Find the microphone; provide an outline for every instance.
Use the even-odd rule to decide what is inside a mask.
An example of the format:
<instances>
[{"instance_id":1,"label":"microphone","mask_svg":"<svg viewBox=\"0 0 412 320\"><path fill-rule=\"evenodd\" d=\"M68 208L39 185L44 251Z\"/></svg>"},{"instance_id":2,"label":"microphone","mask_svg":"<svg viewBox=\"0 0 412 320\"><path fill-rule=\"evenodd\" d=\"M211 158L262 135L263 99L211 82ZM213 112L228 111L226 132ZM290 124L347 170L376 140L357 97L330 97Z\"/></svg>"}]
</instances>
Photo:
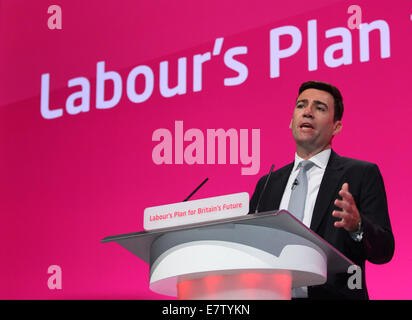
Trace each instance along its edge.
<instances>
[{"instance_id":1,"label":"microphone","mask_svg":"<svg viewBox=\"0 0 412 320\"><path fill-rule=\"evenodd\" d=\"M262 196L265 190L269 180L272 172L274 168L274 164L273 163L269 173L267 177L263 188L258 199L257 205L254 213L258 213L258 210Z\"/></svg>"},{"instance_id":2,"label":"microphone","mask_svg":"<svg viewBox=\"0 0 412 320\"><path fill-rule=\"evenodd\" d=\"M299 183L298 179L296 177L291 187L291 190L294 190Z\"/></svg>"},{"instance_id":3,"label":"microphone","mask_svg":"<svg viewBox=\"0 0 412 320\"><path fill-rule=\"evenodd\" d=\"M203 185L204 184L207 182L209 178L206 178L191 194L184 200L183 201L183 202L187 201L192 197L194 193L198 191Z\"/></svg>"}]
</instances>

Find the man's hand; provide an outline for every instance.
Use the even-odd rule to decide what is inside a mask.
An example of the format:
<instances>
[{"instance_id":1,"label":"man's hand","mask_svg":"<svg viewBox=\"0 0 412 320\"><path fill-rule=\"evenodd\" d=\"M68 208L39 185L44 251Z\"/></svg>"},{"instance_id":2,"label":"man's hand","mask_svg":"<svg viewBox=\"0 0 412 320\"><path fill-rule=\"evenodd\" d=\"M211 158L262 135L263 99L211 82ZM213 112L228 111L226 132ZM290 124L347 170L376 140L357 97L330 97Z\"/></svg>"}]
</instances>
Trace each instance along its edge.
<instances>
[{"instance_id":1,"label":"man's hand","mask_svg":"<svg viewBox=\"0 0 412 320\"><path fill-rule=\"evenodd\" d=\"M342 211L334 210L332 213L333 216L342 219L340 221L336 221L334 224L335 227L339 228L343 227L346 230L350 232L357 232L359 223L361 220L361 218L352 195L349 191L348 183L344 183L339 193L343 200L336 199L334 203L336 206L342 209Z\"/></svg>"}]
</instances>

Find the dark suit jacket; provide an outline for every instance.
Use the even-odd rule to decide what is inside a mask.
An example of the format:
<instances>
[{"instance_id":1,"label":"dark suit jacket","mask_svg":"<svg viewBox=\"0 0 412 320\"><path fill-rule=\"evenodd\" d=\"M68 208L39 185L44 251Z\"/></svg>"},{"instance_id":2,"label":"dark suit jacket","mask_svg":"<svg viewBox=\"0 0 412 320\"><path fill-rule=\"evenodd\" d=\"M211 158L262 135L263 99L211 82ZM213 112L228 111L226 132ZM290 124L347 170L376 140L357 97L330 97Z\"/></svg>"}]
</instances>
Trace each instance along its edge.
<instances>
[{"instance_id":1,"label":"dark suit jacket","mask_svg":"<svg viewBox=\"0 0 412 320\"><path fill-rule=\"evenodd\" d=\"M362 289L349 289L347 284L348 278L353 274L347 273L339 274L333 277L329 277L326 284L319 286L308 287L308 299L369 299L365 281L365 260L377 264L382 264L391 260L394 252L394 239L391 228L388 212L386 194L382 177L376 164L339 156L332 150L331 155L322 180L315 205L310 228L359 266L362 268ZM332 216L333 210L338 208L334 206L334 200L339 198L338 193L345 181L349 184L349 191L353 196L361 216L364 234L361 242L356 242L351 238L350 233L343 229L334 227L334 222L340 220ZM259 212L278 210L290 174L294 164L294 162L272 173L259 206ZM264 185L267 175L259 180L250 202L250 214L255 211L258 199Z\"/></svg>"}]
</instances>

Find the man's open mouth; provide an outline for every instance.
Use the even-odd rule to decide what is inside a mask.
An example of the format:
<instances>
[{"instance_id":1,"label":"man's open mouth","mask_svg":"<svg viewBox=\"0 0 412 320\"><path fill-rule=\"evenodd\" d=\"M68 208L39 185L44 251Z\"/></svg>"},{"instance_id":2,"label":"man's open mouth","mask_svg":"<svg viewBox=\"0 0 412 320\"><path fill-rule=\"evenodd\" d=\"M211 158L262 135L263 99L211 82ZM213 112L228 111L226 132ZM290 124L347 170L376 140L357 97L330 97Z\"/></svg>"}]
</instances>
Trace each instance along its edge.
<instances>
[{"instance_id":1,"label":"man's open mouth","mask_svg":"<svg viewBox=\"0 0 412 320\"><path fill-rule=\"evenodd\" d=\"M313 125L309 123L302 123L300 126L300 128L307 128L314 129Z\"/></svg>"}]
</instances>

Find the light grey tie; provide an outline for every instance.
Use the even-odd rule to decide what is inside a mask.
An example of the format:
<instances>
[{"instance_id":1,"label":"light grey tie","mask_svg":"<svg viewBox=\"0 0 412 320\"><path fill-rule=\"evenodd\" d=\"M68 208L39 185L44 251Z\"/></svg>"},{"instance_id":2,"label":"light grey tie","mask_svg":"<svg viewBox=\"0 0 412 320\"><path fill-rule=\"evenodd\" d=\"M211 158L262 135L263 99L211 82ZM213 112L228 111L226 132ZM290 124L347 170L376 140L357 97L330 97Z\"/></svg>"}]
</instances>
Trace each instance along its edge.
<instances>
[{"instance_id":1,"label":"light grey tie","mask_svg":"<svg viewBox=\"0 0 412 320\"><path fill-rule=\"evenodd\" d=\"M300 169L297 177L294 182L292 186L292 190L288 206L288 211L292 213L295 217L301 221L303 221L305 205L306 198L308 190L307 171L315 164L311 161L307 160L302 160L299 165Z\"/></svg>"}]
</instances>

